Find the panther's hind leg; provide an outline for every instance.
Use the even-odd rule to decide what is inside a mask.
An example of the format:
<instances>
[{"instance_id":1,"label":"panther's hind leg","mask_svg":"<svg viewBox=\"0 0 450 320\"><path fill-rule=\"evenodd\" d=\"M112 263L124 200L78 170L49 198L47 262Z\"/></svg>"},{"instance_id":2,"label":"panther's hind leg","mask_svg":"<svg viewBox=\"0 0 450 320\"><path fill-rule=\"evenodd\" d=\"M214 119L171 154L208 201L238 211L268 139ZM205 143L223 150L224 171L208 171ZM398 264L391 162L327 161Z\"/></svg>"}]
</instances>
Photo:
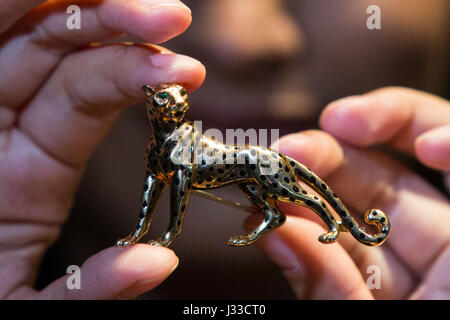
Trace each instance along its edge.
<instances>
[{"instance_id":1,"label":"panther's hind leg","mask_svg":"<svg viewBox=\"0 0 450 320\"><path fill-rule=\"evenodd\" d=\"M327 232L319 236L319 241L323 243L331 243L335 241L338 237L339 233L342 229L338 222L333 216L323 200L316 196L309 193L305 190L301 190L300 188L294 190L300 190L297 192L292 191L286 188L282 193L284 196L277 198L282 201L286 201L293 202L308 208L314 211L325 223L327 228Z\"/></svg>"},{"instance_id":2,"label":"panther's hind leg","mask_svg":"<svg viewBox=\"0 0 450 320\"><path fill-rule=\"evenodd\" d=\"M234 246L243 246L251 244L260 238L263 234L280 226L285 222L285 216L277 206L274 199L270 198L254 184L241 183L239 186L253 203L262 209L264 218L263 222L251 232L245 235L230 238L227 245Z\"/></svg>"}]
</instances>

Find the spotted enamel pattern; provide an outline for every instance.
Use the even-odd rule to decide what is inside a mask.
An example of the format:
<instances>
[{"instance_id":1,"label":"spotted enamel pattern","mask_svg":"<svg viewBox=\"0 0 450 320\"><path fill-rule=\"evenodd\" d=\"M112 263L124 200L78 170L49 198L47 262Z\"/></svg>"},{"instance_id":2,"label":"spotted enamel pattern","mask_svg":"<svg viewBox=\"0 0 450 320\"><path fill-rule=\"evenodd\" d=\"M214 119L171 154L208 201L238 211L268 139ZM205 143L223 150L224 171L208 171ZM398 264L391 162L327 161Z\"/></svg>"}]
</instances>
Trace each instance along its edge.
<instances>
[{"instance_id":1,"label":"spotted enamel pattern","mask_svg":"<svg viewBox=\"0 0 450 320\"><path fill-rule=\"evenodd\" d=\"M197 189L211 189L233 183L238 185L252 203L261 209L263 216L262 222L253 230L247 234L230 238L228 242L229 246L245 246L253 243L264 234L282 225L286 217L278 206L278 201L294 203L309 208L323 220L328 230L318 238L323 243L333 243L341 231L349 231L355 239L364 244L372 246L381 244L389 234L390 224L385 213L377 209L368 210L365 215L366 223L377 225L378 234L372 235L363 230L329 186L308 168L291 158L264 147L247 145L228 145L201 134L192 123L183 119L188 108L188 93L181 85L166 84L154 89L145 85L143 89L147 96L147 113L153 129L153 135L149 142L146 154L147 173L143 189L139 220L135 230L127 237L116 242L117 247L137 243L148 231L157 202L166 186L170 184L170 195L171 213L168 229L160 238L149 242L154 245L167 246L180 234L191 191ZM316 195L303 188L299 181L309 186ZM331 207L342 220L337 221L331 212Z\"/></svg>"}]
</instances>

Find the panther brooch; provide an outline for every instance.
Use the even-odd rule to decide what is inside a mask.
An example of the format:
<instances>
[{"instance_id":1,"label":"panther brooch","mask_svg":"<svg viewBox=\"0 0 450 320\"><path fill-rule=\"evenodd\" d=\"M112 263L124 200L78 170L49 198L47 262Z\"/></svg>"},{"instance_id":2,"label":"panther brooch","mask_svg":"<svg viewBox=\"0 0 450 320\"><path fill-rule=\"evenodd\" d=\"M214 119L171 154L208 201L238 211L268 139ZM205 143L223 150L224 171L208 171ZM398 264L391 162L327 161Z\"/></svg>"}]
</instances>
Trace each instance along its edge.
<instances>
[{"instance_id":1,"label":"panther brooch","mask_svg":"<svg viewBox=\"0 0 450 320\"><path fill-rule=\"evenodd\" d=\"M149 244L168 247L180 233L191 193L199 194L214 200L221 199L204 191L234 183L244 192L247 197L263 213L263 220L256 228L247 234L230 238L228 242L229 246L244 246L252 244L264 234L281 226L285 221L285 216L278 206L277 201L290 202L309 208L323 220L327 228L327 232L319 236L318 240L323 243L333 243L341 231L350 232L353 237L365 245L374 246L384 242L390 232L390 223L385 213L377 209L368 210L365 215L366 223L377 225L378 233L371 235L361 228L340 200L325 182L305 166L290 157L261 146L243 145L228 145L205 136L190 122L184 119L189 106L188 101L188 93L182 86L174 84L163 84L156 88L146 86L142 88L147 97L147 114L153 129L153 135L149 142L146 153L146 176L142 194L139 218L136 228L130 235L117 241L116 246L125 246L136 243L147 233L158 201L166 186L170 185L170 221L167 231L157 240L150 241ZM299 180L307 185L317 193L320 197L307 191L300 185ZM333 208L341 220L336 220L324 200Z\"/></svg>"}]
</instances>

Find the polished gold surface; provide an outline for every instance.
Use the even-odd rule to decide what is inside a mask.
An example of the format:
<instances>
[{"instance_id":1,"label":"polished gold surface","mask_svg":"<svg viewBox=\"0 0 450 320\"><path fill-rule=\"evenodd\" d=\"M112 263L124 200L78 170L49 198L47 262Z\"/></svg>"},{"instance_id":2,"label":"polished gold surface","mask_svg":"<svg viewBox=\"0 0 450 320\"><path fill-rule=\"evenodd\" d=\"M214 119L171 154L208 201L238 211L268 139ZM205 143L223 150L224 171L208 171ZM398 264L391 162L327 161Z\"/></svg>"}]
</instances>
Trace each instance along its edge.
<instances>
[{"instance_id":1,"label":"polished gold surface","mask_svg":"<svg viewBox=\"0 0 450 320\"><path fill-rule=\"evenodd\" d=\"M125 238L116 242L117 246L129 245L137 242L148 232L151 220L158 201L166 186L170 185L170 220L168 229L160 238L149 242L154 245L169 246L180 233L191 193L196 193L211 200L220 202L235 208L252 212L252 207L220 198L204 191L233 183L237 184L255 206L260 208L263 215L263 222L249 233L229 239L228 246L243 246L252 244L264 234L282 225L285 220L285 216L278 206L277 201L291 202L308 208L315 212L326 224L327 232L319 236L321 243L330 243L336 240L340 232L350 232L355 239L368 246L378 245L384 242L390 231L390 224L388 218L381 210L373 209L366 211L365 222L378 226L378 234L372 235L362 229L333 191L316 175L305 166L291 158L264 147L247 145L228 145L205 136L190 122L183 119L188 108L188 93L181 85L165 84L155 89L144 85L143 90L147 96L147 113L153 129L153 135L149 142L146 154L147 173L143 190L139 219L136 230ZM312 188L320 197L304 189L298 180ZM336 221L324 199L342 220Z\"/></svg>"}]
</instances>

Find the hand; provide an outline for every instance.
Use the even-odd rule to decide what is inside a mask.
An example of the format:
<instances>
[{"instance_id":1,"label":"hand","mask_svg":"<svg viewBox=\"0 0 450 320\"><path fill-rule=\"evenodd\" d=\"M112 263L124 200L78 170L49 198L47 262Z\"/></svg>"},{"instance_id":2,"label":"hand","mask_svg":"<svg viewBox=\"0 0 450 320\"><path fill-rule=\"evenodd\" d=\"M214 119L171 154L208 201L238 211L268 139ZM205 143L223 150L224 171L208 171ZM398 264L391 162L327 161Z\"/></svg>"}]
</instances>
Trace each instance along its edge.
<instances>
[{"instance_id":1,"label":"hand","mask_svg":"<svg viewBox=\"0 0 450 320\"><path fill-rule=\"evenodd\" d=\"M155 85L164 82L180 82L191 91L199 87L205 76L204 66L189 57L174 54L160 47L146 43L137 45L123 44L94 45L93 43L114 38L127 33L152 43L160 43L180 34L187 28L191 20L190 10L177 0L84 1L0 0L0 298L20 299L49 298L105 299L116 298L132 298L155 287L167 277L177 265L178 259L172 251L165 248L142 245L125 248L109 248L90 258L81 268L81 290L67 290L65 276L39 292L31 289L41 260L46 250L57 238L62 225L68 216L77 187L89 157L111 127L123 107L132 105L145 98L140 89L143 84ZM66 29L67 7L74 4L81 8L81 30Z\"/></svg>"},{"instance_id":2,"label":"hand","mask_svg":"<svg viewBox=\"0 0 450 320\"><path fill-rule=\"evenodd\" d=\"M329 105L322 113L320 123L323 129L341 141L340 144L328 134L320 131L308 131L283 137L279 142L280 151L304 163L325 180L355 215L360 215L370 208L379 208L387 214L391 222L391 234L381 247L366 247L347 233L340 233L337 244L324 245L318 242L316 237L325 231L312 212L301 207L289 205L283 208L289 216L284 226L260 240L259 245L281 268L299 299L450 299L450 293L450 203L445 196L422 178L395 161L388 155L374 150L369 146L384 144L419 160L422 164L441 172L450 188L450 105L448 101L425 93L403 88L385 88L360 96L344 98ZM372 264L380 272L381 288L369 290L366 280L373 274Z\"/></svg>"}]
</instances>

